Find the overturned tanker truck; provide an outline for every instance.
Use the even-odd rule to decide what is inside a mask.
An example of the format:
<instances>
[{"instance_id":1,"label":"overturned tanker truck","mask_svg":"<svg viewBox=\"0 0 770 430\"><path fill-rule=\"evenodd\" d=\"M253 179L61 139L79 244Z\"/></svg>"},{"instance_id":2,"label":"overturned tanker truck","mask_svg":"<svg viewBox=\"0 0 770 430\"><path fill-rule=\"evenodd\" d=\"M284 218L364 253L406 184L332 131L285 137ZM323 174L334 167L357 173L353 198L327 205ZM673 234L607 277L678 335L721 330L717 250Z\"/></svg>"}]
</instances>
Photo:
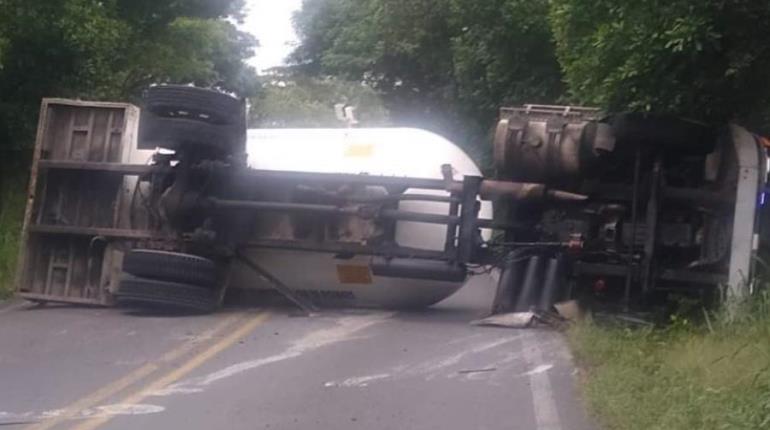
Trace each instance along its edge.
<instances>
[{"instance_id":1,"label":"overturned tanker truck","mask_svg":"<svg viewBox=\"0 0 770 430\"><path fill-rule=\"evenodd\" d=\"M761 140L736 125L718 129L670 117L634 114L602 116L594 109L531 105L518 109L503 109L494 142L495 178L485 178L464 151L437 135L417 129L366 129L246 130L246 102L217 90L160 84L146 89L142 110L130 104L48 99L43 100L31 176L17 281L18 295L32 301L109 305L116 303L161 305L211 312L233 291L273 289L307 311L321 305L414 308L432 305L459 290L473 273L500 268L495 311L547 309L560 300L585 292L636 305L666 291L709 292L726 285L735 295L747 292L758 242L760 202L765 194L766 158Z\"/></svg>"}]
</instances>

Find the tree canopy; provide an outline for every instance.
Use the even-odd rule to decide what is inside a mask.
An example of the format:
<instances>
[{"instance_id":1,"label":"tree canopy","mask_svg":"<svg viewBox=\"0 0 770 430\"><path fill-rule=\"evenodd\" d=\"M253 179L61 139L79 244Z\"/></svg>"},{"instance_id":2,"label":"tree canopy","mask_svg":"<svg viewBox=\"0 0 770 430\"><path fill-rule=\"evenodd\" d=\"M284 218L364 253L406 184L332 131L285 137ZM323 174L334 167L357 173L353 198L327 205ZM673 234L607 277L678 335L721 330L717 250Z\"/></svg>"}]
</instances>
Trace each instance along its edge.
<instances>
[{"instance_id":1,"label":"tree canopy","mask_svg":"<svg viewBox=\"0 0 770 430\"><path fill-rule=\"evenodd\" d=\"M770 40L761 33L770 18L770 2L750 0L552 0L550 15L551 25L558 47L557 52L573 99L615 110L627 110L668 112L708 121L722 121L739 118L753 117L765 111L770 100L770 88L766 83L770 60Z\"/></svg>"},{"instance_id":2,"label":"tree canopy","mask_svg":"<svg viewBox=\"0 0 770 430\"><path fill-rule=\"evenodd\" d=\"M340 127L346 125L336 117L335 104L342 104L356 107L356 117L361 126L372 127L390 125L389 116L378 93L360 82L350 82L335 78L312 78L301 74L285 73L277 73L267 79L259 96L251 98L250 121L251 126L269 128L291 128Z\"/></svg>"},{"instance_id":3,"label":"tree canopy","mask_svg":"<svg viewBox=\"0 0 770 430\"><path fill-rule=\"evenodd\" d=\"M770 88L764 82L770 63L770 40L760 35L770 16L770 2L753 0L493 0L480 2L472 0L306 0L294 19L301 41L292 58L296 67L313 76L338 76L365 83L381 93L395 124L416 125L439 131L476 152L483 144L500 105L528 103L567 103L598 106L608 111L651 111L671 113L705 121L720 122L737 119L760 128L770 100Z\"/></svg>"},{"instance_id":4,"label":"tree canopy","mask_svg":"<svg viewBox=\"0 0 770 430\"><path fill-rule=\"evenodd\" d=\"M134 98L144 86L156 82L194 83L209 86L215 85L247 94L257 91L256 73L242 61L252 56L256 40L251 36L239 31L226 17L238 17L243 6L243 0L0 0L0 148L29 145L40 98L51 96L122 100Z\"/></svg>"},{"instance_id":5,"label":"tree canopy","mask_svg":"<svg viewBox=\"0 0 770 430\"><path fill-rule=\"evenodd\" d=\"M294 17L301 43L292 58L298 68L313 76L341 76L348 80L364 82L381 94L395 124L428 128L466 144L466 148L480 155L486 133L500 103L555 102L563 95L561 76L548 26L547 0L491 0L484 2L468 0L305 0L302 10Z\"/></svg>"},{"instance_id":6,"label":"tree canopy","mask_svg":"<svg viewBox=\"0 0 770 430\"><path fill-rule=\"evenodd\" d=\"M740 120L759 127L768 121L770 90L763 80L770 65L770 40L760 35L770 15L770 2L751 0L452 0L305 0L294 21L301 42L292 55L291 81L289 87L266 86L255 117L278 119L282 110L308 103L309 112L337 101L320 101L322 95L378 94L377 108L389 111L388 118L394 125L423 127L443 133L481 157L486 151L486 139L500 105L528 103L566 103L595 105L610 111L626 110L668 112L709 121ZM243 61L252 55L256 41L233 24L242 14L244 0L0 0L0 148L29 144L39 101L43 96L130 99L151 82L185 82L222 87L251 97L262 90L254 71Z\"/></svg>"}]
</instances>

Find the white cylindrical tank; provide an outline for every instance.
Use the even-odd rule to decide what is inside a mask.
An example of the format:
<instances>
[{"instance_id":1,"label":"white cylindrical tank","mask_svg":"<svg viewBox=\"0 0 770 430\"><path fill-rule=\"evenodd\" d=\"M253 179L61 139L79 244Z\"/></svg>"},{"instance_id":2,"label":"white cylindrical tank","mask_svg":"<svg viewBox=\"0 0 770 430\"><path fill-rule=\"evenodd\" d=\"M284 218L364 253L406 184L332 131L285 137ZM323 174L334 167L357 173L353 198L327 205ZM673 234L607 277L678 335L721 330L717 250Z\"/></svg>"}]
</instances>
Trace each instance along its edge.
<instances>
[{"instance_id":1,"label":"white cylindrical tank","mask_svg":"<svg viewBox=\"0 0 770 430\"><path fill-rule=\"evenodd\" d=\"M249 168L263 170L306 172L361 174L403 177L442 179L441 165L452 164L456 181L466 175L481 176L481 172L470 157L457 146L440 136L424 130L408 128L378 128L374 129L253 129L248 132L247 152ZM431 281L414 279L362 276L360 283L351 283L349 279L343 279L340 270L368 268L372 256L356 256L351 259L339 260L333 254L269 249L251 250L249 255L291 288L313 296L332 299L336 297L358 306L413 307L430 305L447 297L462 287L463 282ZM399 221L396 226L396 242L401 246L432 250L443 250L446 233L446 226ZM400 203L399 209L415 212L442 214L448 214L448 203L405 201ZM267 286L244 267L236 267L231 286L245 288L263 288ZM492 218L492 208L487 201L481 204L480 218ZM413 192L449 195L443 191L407 190Z\"/></svg>"}]
</instances>

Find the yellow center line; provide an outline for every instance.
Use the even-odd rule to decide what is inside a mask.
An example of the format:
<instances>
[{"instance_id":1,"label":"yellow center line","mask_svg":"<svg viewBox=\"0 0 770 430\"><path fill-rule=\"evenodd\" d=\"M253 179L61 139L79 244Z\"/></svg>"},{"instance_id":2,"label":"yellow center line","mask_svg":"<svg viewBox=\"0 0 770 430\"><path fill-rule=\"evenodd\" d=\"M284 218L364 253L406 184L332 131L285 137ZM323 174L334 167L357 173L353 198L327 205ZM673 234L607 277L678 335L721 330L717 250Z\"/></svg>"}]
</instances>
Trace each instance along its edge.
<instances>
[{"instance_id":1,"label":"yellow center line","mask_svg":"<svg viewBox=\"0 0 770 430\"><path fill-rule=\"evenodd\" d=\"M132 405L137 404L147 397L165 388L184 377L247 335L255 328L269 318L269 313L264 312L257 315L233 332L205 350L194 356L184 364L122 399L118 403L122 405ZM93 430L110 421L114 416L109 414L89 419L75 426L72 430Z\"/></svg>"},{"instance_id":2,"label":"yellow center line","mask_svg":"<svg viewBox=\"0 0 770 430\"><path fill-rule=\"evenodd\" d=\"M143 365L125 376L106 385L65 407L63 413L53 418L38 423L27 428L29 430L48 430L78 415L82 411L93 407L133 385L160 369L162 364L171 362L187 354L200 345L199 343L190 341L184 343L169 351L153 362ZM211 339L241 320L244 316L235 314L221 320L218 324L202 333L198 338L203 339Z\"/></svg>"}]
</instances>

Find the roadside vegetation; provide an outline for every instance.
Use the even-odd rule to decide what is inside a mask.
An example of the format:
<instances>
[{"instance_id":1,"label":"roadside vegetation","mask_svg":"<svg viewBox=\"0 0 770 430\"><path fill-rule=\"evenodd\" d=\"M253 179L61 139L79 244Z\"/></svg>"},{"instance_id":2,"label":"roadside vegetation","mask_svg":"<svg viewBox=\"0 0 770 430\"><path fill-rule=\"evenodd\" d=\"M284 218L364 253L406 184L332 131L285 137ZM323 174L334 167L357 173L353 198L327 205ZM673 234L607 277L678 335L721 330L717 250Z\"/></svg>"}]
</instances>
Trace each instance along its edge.
<instances>
[{"instance_id":1,"label":"roadside vegetation","mask_svg":"<svg viewBox=\"0 0 770 430\"><path fill-rule=\"evenodd\" d=\"M26 180L25 175L17 173L6 178L0 184L0 227L0 301L7 298L12 294L15 269L18 251L19 236L22 224L26 191Z\"/></svg>"},{"instance_id":2,"label":"roadside vegetation","mask_svg":"<svg viewBox=\"0 0 770 430\"><path fill-rule=\"evenodd\" d=\"M607 429L639 430L742 429L750 430L770 428L770 292L766 291L741 308L736 319L731 321L722 313L712 314L708 321L697 324L683 317L673 317L669 327L637 329L612 327L589 320L579 323L569 334L575 356L583 370L583 394L590 410Z\"/></svg>"}]
</instances>

